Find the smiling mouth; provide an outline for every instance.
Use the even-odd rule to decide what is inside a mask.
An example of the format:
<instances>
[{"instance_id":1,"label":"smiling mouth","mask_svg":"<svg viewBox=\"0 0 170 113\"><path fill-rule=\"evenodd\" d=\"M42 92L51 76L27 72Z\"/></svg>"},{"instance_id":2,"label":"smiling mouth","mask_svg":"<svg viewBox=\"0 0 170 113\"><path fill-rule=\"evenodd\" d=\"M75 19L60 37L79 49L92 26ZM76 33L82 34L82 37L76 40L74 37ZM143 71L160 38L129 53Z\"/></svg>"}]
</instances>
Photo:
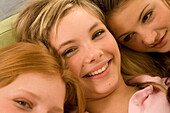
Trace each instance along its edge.
<instances>
[{"instance_id":1,"label":"smiling mouth","mask_svg":"<svg viewBox=\"0 0 170 113\"><path fill-rule=\"evenodd\" d=\"M167 33L167 30L164 35L158 43L153 46L154 47L159 47L162 43L162 42L165 37Z\"/></svg>"},{"instance_id":2,"label":"smiling mouth","mask_svg":"<svg viewBox=\"0 0 170 113\"><path fill-rule=\"evenodd\" d=\"M160 45L158 44L162 44L161 43L164 38L164 36L158 43L153 46L154 47L156 47Z\"/></svg>"},{"instance_id":3,"label":"smiling mouth","mask_svg":"<svg viewBox=\"0 0 170 113\"><path fill-rule=\"evenodd\" d=\"M83 77L91 77L102 73L106 70L108 66L108 61L103 67L95 71L91 72L88 74Z\"/></svg>"}]
</instances>

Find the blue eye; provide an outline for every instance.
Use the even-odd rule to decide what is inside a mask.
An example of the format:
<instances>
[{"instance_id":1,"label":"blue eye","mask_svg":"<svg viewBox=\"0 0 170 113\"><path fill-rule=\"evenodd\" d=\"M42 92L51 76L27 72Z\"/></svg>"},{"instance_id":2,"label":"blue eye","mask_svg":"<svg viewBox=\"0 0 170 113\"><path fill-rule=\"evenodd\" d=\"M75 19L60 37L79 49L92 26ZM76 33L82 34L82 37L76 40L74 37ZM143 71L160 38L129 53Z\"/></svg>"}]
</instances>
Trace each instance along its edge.
<instances>
[{"instance_id":1,"label":"blue eye","mask_svg":"<svg viewBox=\"0 0 170 113\"><path fill-rule=\"evenodd\" d=\"M73 52L77 49L75 48L72 48L65 50L63 54L62 53L62 57L63 55L64 57Z\"/></svg>"},{"instance_id":2,"label":"blue eye","mask_svg":"<svg viewBox=\"0 0 170 113\"><path fill-rule=\"evenodd\" d=\"M97 32L92 36L92 40L93 40L98 37L103 33L104 33L104 30L101 30Z\"/></svg>"},{"instance_id":3,"label":"blue eye","mask_svg":"<svg viewBox=\"0 0 170 113\"><path fill-rule=\"evenodd\" d=\"M150 11L143 17L142 22L144 23L151 18L153 11Z\"/></svg>"}]
</instances>

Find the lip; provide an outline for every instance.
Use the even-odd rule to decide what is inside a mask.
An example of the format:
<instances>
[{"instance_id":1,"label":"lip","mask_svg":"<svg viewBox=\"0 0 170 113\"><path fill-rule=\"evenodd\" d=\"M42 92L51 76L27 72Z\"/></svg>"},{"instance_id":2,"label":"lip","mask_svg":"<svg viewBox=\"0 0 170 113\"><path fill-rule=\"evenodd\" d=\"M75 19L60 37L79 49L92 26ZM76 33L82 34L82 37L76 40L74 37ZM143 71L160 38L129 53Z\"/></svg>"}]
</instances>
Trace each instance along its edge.
<instances>
[{"instance_id":1,"label":"lip","mask_svg":"<svg viewBox=\"0 0 170 113\"><path fill-rule=\"evenodd\" d=\"M109 60L104 62L103 62L99 65L95 67L90 71L87 73L87 74L95 71L100 69L105 65L106 65L107 62L108 64L108 66L105 71L97 75L96 75L89 77L83 76L83 78L93 79L97 79L102 78L108 74L110 68L110 64L111 60Z\"/></svg>"},{"instance_id":2,"label":"lip","mask_svg":"<svg viewBox=\"0 0 170 113\"><path fill-rule=\"evenodd\" d=\"M166 40L167 30L164 35L158 43L153 46L153 47L158 48L159 48L163 47L166 43Z\"/></svg>"}]
</instances>

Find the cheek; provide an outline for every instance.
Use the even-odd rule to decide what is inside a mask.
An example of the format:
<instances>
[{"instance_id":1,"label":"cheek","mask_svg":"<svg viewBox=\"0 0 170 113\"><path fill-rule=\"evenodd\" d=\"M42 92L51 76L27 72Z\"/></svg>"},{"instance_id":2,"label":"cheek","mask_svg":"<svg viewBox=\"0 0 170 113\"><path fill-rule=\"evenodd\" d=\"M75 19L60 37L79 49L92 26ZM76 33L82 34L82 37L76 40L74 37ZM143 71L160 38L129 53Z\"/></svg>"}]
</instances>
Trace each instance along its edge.
<instances>
[{"instance_id":1,"label":"cheek","mask_svg":"<svg viewBox=\"0 0 170 113\"><path fill-rule=\"evenodd\" d=\"M170 10L166 10L166 9L163 10L164 9L160 10L158 13L160 14L158 15L156 20L158 20L154 23L156 24L162 26L167 26L167 24L169 28L170 24ZM159 23L160 24L158 24L158 23Z\"/></svg>"},{"instance_id":2,"label":"cheek","mask_svg":"<svg viewBox=\"0 0 170 113\"><path fill-rule=\"evenodd\" d=\"M119 50L117 42L114 37L110 36L112 37L109 37L107 42L109 43L105 44L106 45L102 47L105 47L105 50L109 50L109 52L113 53L117 52L115 53L119 53Z\"/></svg>"},{"instance_id":3,"label":"cheek","mask_svg":"<svg viewBox=\"0 0 170 113\"><path fill-rule=\"evenodd\" d=\"M66 94L65 95L66 90L64 89L60 90L62 89L56 88L54 90L58 89L57 90L57 92L54 92L53 95L52 95L47 98L47 102L48 102L50 101L49 106L51 102L51 105L56 105L62 108L63 107ZM40 102L43 103L43 102L44 101ZM49 90L49 92L50 92L50 91ZM63 93L63 91L64 91L64 92ZM51 97L51 98L50 99L50 97ZM57 100L57 101L56 102L56 100Z\"/></svg>"},{"instance_id":4,"label":"cheek","mask_svg":"<svg viewBox=\"0 0 170 113\"><path fill-rule=\"evenodd\" d=\"M129 48L133 50L137 50L137 51L145 48L146 47L143 43L142 45L142 40L136 40L128 44L126 43L124 43L122 44Z\"/></svg>"},{"instance_id":5,"label":"cheek","mask_svg":"<svg viewBox=\"0 0 170 113\"><path fill-rule=\"evenodd\" d=\"M81 56L79 55L74 55L76 56L71 56L73 57L67 60L66 61L67 65L72 72L77 76L79 76L82 65L82 59L81 61L82 57L82 54Z\"/></svg>"},{"instance_id":6,"label":"cheek","mask_svg":"<svg viewBox=\"0 0 170 113\"><path fill-rule=\"evenodd\" d=\"M167 16L167 20L169 31L170 29L170 10L169 13Z\"/></svg>"},{"instance_id":7,"label":"cheek","mask_svg":"<svg viewBox=\"0 0 170 113\"><path fill-rule=\"evenodd\" d=\"M3 113L18 113L18 112L17 108L12 104L14 103L7 101L9 100L4 99L0 99L0 111Z\"/></svg>"}]
</instances>

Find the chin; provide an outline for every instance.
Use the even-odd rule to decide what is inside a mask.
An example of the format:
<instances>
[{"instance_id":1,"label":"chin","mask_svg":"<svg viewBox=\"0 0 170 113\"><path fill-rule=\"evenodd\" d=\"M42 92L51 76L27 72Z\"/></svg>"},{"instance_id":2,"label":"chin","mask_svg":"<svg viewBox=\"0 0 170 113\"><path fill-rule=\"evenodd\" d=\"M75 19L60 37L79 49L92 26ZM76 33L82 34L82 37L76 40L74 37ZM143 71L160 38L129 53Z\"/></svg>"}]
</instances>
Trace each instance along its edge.
<instances>
[{"instance_id":1,"label":"chin","mask_svg":"<svg viewBox=\"0 0 170 113\"><path fill-rule=\"evenodd\" d=\"M162 49L156 52L160 53L166 53L170 52L170 47Z\"/></svg>"},{"instance_id":2,"label":"chin","mask_svg":"<svg viewBox=\"0 0 170 113\"><path fill-rule=\"evenodd\" d=\"M96 100L104 98L112 94L113 90L110 91L104 92L100 92L99 94L99 92L94 94L90 94L90 93L87 95L85 95L86 101L90 100L88 101L93 100L98 99Z\"/></svg>"},{"instance_id":3,"label":"chin","mask_svg":"<svg viewBox=\"0 0 170 113\"><path fill-rule=\"evenodd\" d=\"M88 95L85 95L86 99L90 99L88 100L93 99L101 99L110 95L116 90L118 86L115 84L117 84L115 81L113 85L113 82L111 86L111 83L107 84L106 86L100 87L100 88L95 90L95 92L85 93Z\"/></svg>"}]
</instances>

